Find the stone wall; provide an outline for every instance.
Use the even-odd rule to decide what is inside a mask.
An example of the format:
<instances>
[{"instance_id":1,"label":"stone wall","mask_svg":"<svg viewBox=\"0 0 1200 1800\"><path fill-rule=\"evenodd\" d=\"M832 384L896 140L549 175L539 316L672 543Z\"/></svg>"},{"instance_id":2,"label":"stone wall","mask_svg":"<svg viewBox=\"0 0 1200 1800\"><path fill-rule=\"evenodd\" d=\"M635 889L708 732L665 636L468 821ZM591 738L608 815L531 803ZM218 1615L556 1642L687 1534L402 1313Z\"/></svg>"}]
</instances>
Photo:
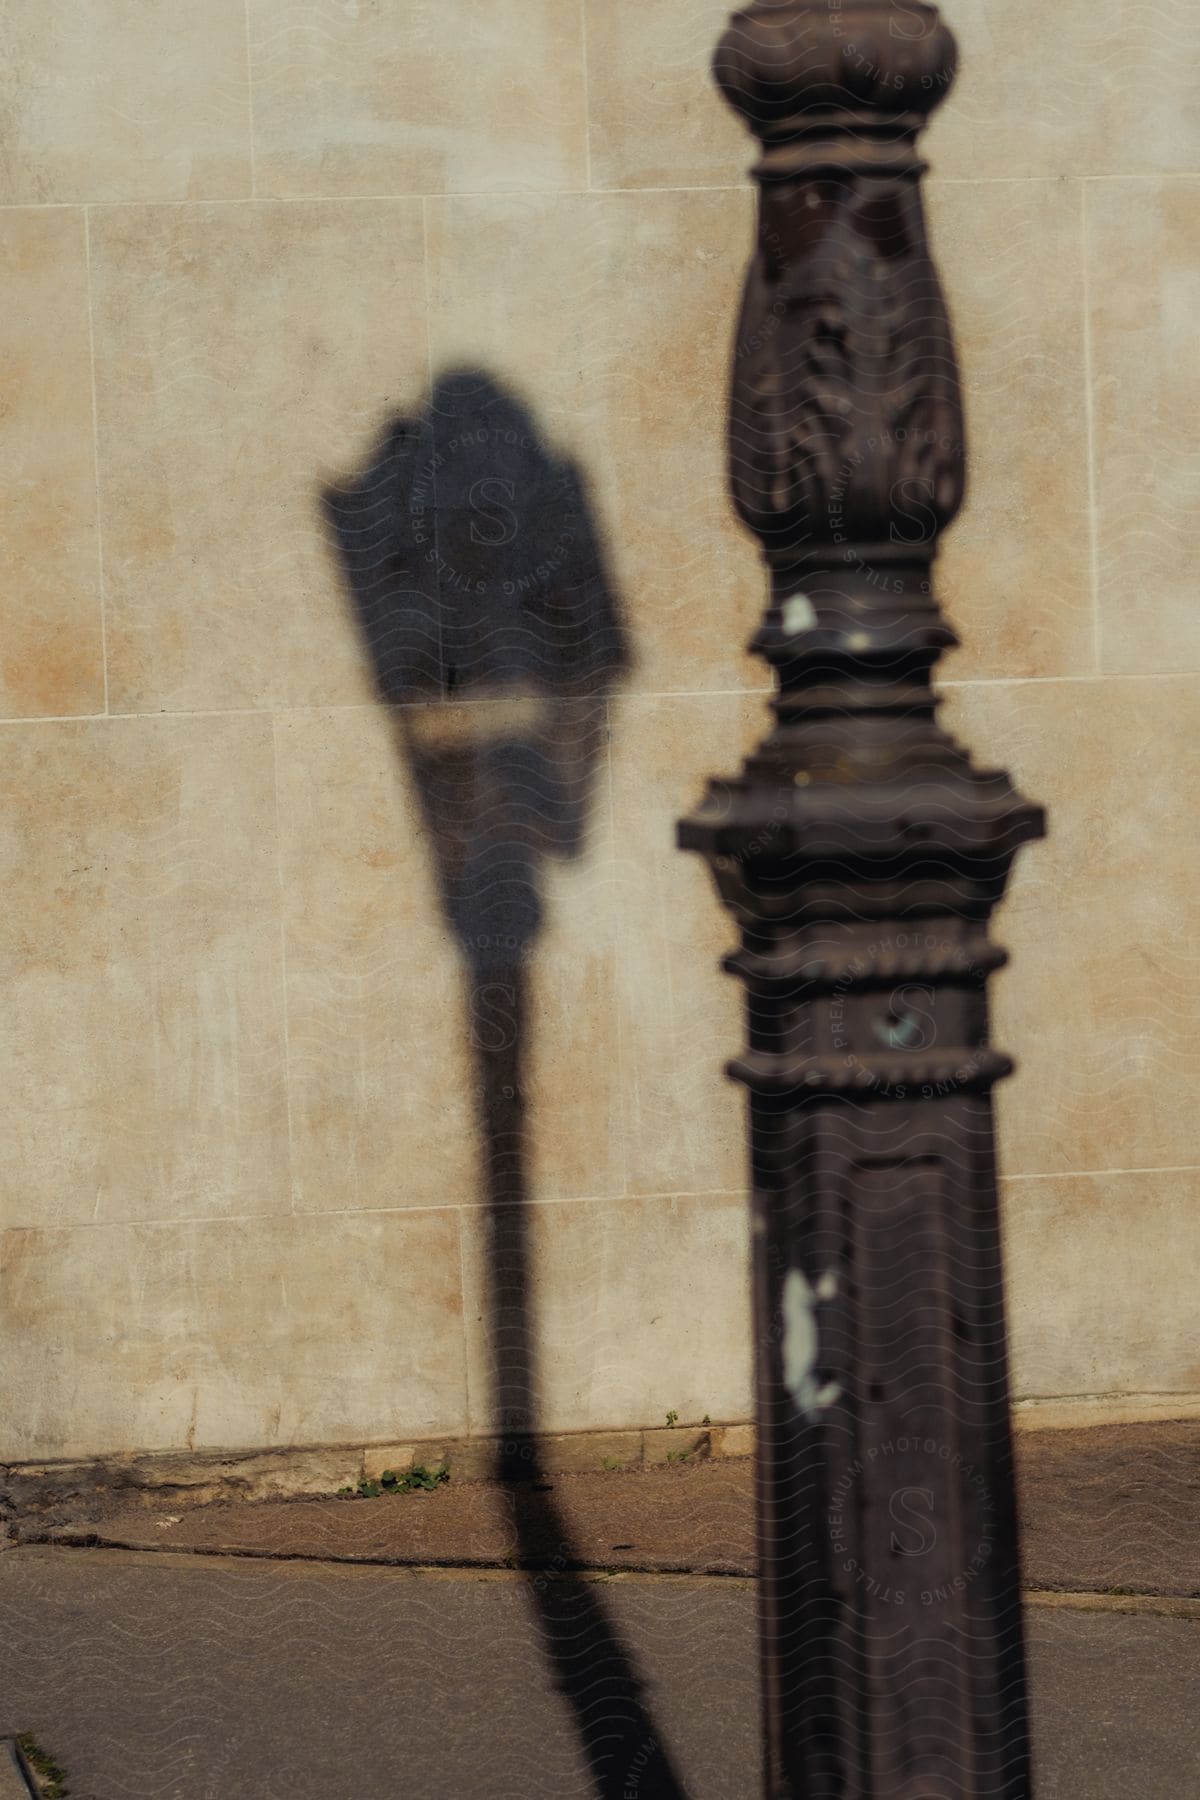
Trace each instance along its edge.
<instances>
[{"instance_id":1,"label":"stone wall","mask_svg":"<svg viewBox=\"0 0 1200 1800\"><path fill-rule=\"evenodd\" d=\"M151 9L132 0L10 0L0 92L0 245L4 265L2 750L0 1460L457 1438L490 1430L482 1204L464 980L437 895L428 836L391 718L378 703L319 512L321 485L360 463L382 423L422 407L439 372L469 362L505 384L585 477L632 647L632 668L597 720L602 758L582 855L552 863L530 985L531 1222L546 1429L567 1432L745 1418L750 1407L741 1105L718 1071L740 1040L737 992L715 966L730 937L699 864L673 851L672 819L762 731L764 671L741 650L762 600L754 552L723 497L724 368L752 222L748 145L707 81L726 5L689 0L226 0ZM998 981L998 1041L1022 1059L1000 1099L1017 1393L1064 1416L1184 1411L1200 1392L1192 1292L1200 1237L1193 1097L1200 1070L1200 890L1194 858L1198 749L1200 167L1195 20L1180 0L1147 12L1122 0L955 0L965 73L930 135L932 227L960 333L974 455L973 497L945 552L942 592L967 645L945 668L955 726L1051 810L1051 842L1026 852L998 929L1016 962Z\"/></svg>"}]
</instances>

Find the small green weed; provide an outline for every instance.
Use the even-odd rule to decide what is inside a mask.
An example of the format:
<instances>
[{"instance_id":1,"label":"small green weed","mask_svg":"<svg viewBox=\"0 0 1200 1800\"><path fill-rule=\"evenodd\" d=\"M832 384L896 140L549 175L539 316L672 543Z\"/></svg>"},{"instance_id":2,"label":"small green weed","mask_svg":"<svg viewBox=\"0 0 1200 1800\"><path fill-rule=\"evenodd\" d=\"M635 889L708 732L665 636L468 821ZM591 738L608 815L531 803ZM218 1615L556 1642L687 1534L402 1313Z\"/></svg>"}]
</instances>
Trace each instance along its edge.
<instances>
[{"instance_id":1,"label":"small green weed","mask_svg":"<svg viewBox=\"0 0 1200 1800\"><path fill-rule=\"evenodd\" d=\"M65 1772L38 1744L31 1734L21 1734L17 1740L20 1748L36 1777L43 1800L66 1800L70 1793Z\"/></svg>"},{"instance_id":2,"label":"small green weed","mask_svg":"<svg viewBox=\"0 0 1200 1800\"><path fill-rule=\"evenodd\" d=\"M432 1491L449 1482L451 1470L445 1465L434 1468L418 1465L411 1470L401 1473L386 1469L378 1479L363 1477L354 1488L348 1486L338 1489L338 1497L373 1499L385 1494L404 1494L422 1491Z\"/></svg>"},{"instance_id":3,"label":"small green weed","mask_svg":"<svg viewBox=\"0 0 1200 1800\"><path fill-rule=\"evenodd\" d=\"M674 1428L678 1422L678 1411L671 1410L666 1413L666 1424L668 1428Z\"/></svg>"},{"instance_id":4,"label":"small green weed","mask_svg":"<svg viewBox=\"0 0 1200 1800\"><path fill-rule=\"evenodd\" d=\"M382 1485L387 1492L408 1493L420 1491L433 1491L449 1482L450 1476L449 1468L444 1465L433 1468L418 1464L406 1473L398 1474L392 1471L385 1471L382 1476Z\"/></svg>"},{"instance_id":5,"label":"small green weed","mask_svg":"<svg viewBox=\"0 0 1200 1800\"><path fill-rule=\"evenodd\" d=\"M687 1463L690 1459L690 1452L686 1451L668 1451L666 1459L668 1463Z\"/></svg>"}]
</instances>

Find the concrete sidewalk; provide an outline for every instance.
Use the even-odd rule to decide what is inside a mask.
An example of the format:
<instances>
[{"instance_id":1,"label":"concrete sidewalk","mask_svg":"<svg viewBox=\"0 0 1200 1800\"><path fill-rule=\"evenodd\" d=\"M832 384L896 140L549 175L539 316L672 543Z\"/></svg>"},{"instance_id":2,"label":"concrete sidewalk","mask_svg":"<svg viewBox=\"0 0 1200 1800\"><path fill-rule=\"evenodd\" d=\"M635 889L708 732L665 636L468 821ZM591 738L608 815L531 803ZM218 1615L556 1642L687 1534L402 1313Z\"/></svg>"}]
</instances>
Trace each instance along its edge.
<instances>
[{"instance_id":1,"label":"concrete sidewalk","mask_svg":"<svg viewBox=\"0 0 1200 1800\"><path fill-rule=\"evenodd\" d=\"M755 1573L752 1466L748 1461L720 1460L637 1470L559 1475L514 1491L481 1482L454 1482L434 1492L361 1499L209 1506L178 1514L141 1508L50 1523L35 1516L18 1524L23 1541L418 1566L545 1567L748 1575ZM1017 1441L1026 1585L1035 1589L1200 1597L1200 1425L1192 1423L1023 1434Z\"/></svg>"},{"instance_id":2,"label":"concrete sidewalk","mask_svg":"<svg viewBox=\"0 0 1200 1800\"><path fill-rule=\"evenodd\" d=\"M481 1800L619 1800L653 1791L643 1773L652 1761L689 1800L751 1800L760 1791L753 1585L744 1579L628 1576L532 1581L504 1572L414 1570L30 1547L0 1554L0 1731L28 1731L67 1768L73 1800ZM1200 1791L1200 1620L1098 1613L1073 1607L1033 1607L1029 1619L1039 1800L1186 1800Z\"/></svg>"},{"instance_id":3,"label":"concrete sidewalk","mask_svg":"<svg viewBox=\"0 0 1200 1800\"><path fill-rule=\"evenodd\" d=\"M365 1499L201 1507L185 1513L95 1507L89 1516L16 1519L0 1557L0 1733L29 1732L69 1770L72 1800L391 1800L415 1792L424 1800L627 1799L754 1800L759 1780L751 1464L729 1460L554 1476L515 1490L456 1480L433 1492ZM1022 1435L1019 1447L1028 1613L1039 1800L1189 1800L1200 1792L1200 1434L1195 1424Z\"/></svg>"}]
</instances>

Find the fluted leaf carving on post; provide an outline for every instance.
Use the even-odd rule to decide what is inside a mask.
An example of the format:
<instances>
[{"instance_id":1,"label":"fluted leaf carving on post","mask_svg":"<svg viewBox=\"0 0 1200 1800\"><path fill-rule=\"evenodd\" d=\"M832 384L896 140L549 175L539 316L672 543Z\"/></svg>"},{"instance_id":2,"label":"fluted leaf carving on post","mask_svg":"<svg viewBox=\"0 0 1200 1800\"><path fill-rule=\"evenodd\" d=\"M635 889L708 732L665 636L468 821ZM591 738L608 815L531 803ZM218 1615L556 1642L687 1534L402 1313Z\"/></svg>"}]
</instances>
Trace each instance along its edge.
<instances>
[{"instance_id":1,"label":"fluted leaf carving on post","mask_svg":"<svg viewBox=\"0 0 1200 1800\"><path fill-rule=\"evenodd\" d=\"M1042 834L1045 821L1000 772L979 769L938 723L932 668L956 640L933 595L937 541L964 501L966 464L963 408L952 329L926 235L917 136L955 78L955 41L932 6L763 0L736 14L715 58L719 87L761 140L759 237L734 342L730 482L737 511L762 544L772 585L756 648L778 674L774 728L736 777L714 781L679 841L706 857L743 940L725 966L747 985L749 1044L730 1070L750 1093L764 1695L768 1793L777 1800L980 1800L1031 1793L991 1089L1012 1066L989 1042L987 979L1006 959L987 934L1019 847Z\"/></svg>"}]
</instances>

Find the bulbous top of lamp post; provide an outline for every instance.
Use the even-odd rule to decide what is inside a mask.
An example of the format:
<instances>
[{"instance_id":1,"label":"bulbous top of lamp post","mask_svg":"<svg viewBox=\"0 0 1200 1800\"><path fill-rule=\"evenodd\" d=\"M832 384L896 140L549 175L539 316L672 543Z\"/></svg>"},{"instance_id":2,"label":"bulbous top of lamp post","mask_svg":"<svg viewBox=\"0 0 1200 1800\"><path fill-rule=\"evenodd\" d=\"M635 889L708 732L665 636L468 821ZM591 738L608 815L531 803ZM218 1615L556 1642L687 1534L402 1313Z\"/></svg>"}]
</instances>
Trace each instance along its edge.
<instances>
[{"instance_id":1,"label":"bulbous top of lamp post","mask_svg":"<svg viewBox=\"0 0 1200 1800\"><path fill-rule=\"evenodd\" d=\"M730 963L758 995L757 1036L737 1075L759 1094L849 1092L821 1047L823 1024L796 1030L784 1022L837 972L816 967L828 943L910 917L948 918L981 976L979 928L1001 896L1018 846L1044 832L1042 811L1022 799L1003 772L975 770L966 751L940 728L931 677L939 656L957 641L937 605L932 572L942 532L953 522L966 493L966 434L953 330L929 244L920 185L919 133L954 79L956 46L934 7L902 0L757 0L736 14L715 58L716 81L761 141L759 228L735 339L730 400L730 488L742 520L760 540L771 575L771 598L753 646L778 672L774 729L735 778L712 783L703 805L680 826L680 844L705 855L746 934L745 955ZM895 973L876 945L864 948L859 973L883 986ZM1007 1066L982 1045L971 1079L989 1088ZM964 975L963 963L943 956L920 973L954 984Z\"/></svg>"},{"instance_id":2,"label":"bulbous top of lamp post","mask_svg":"<svg viewBox=\"0 0 1200 1800\"><path fill-rule=\"evenodd\" d=\"M866 0L844 5L835 0L758 0L736 13L714 56L714 75L725 98L763 141L776 141L830 120L830 114L873 115L897 121L915 133L951 88L957 68L957 43L935 7L898 0Z\"/></svg>"},{"instance_id":3,"label":"bulbous top of lamp post","mask_svg":"<svg viewBox=\"0 0 1200 1800\"><path fill-rule=\"evenodd\" d=\"M758 253L750 270L735 351L731 404L730 476L733 498L743 520L762 542L779 586L813 592L810 570L863 566L879 600L925 586L940 534L956 517L965 492L965 434L952 329L928 245L919 189L918 135L954 78L957 50L935 7L903 1L758 0L735 15L714 59L716 81L765 146L755 174L762 187ZM850 589L840 575L833 586L843 597Z\"/></svg>"}]
</instances>

